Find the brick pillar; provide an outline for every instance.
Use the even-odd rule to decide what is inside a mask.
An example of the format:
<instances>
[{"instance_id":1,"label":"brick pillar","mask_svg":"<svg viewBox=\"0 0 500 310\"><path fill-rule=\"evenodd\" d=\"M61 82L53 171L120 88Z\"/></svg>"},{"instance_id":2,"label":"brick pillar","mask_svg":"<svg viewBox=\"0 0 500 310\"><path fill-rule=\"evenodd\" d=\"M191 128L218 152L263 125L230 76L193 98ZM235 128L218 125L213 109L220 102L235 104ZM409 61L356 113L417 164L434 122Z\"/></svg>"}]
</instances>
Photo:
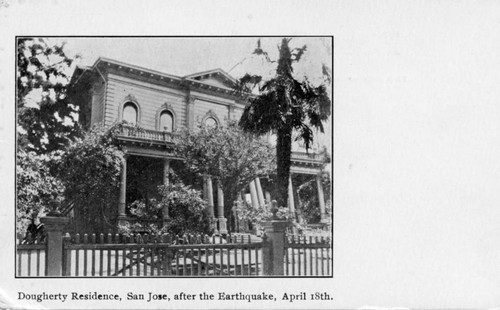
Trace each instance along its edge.
<instances>
[{"instance_id":1,"label":"brick pillar","mask_svg":"<svg viewBox=\"0 0 500 310\"><path fill-rule=\"evenodd\" d=\"M285 236L285 232L288 222L286 221L272 221L264 224L264 231L265 233L263 253L263 264L264 274L267 275L280 276L284 275Z\"/></svg>"},{"instance_id":2,"label":"brick pillar","mask_svg":"<svg viewBox=\"0 0 500 310\"><path fill-rule=\"evenodd\" d=\"M44 224L47 233L46 256L46 275L58 277L62 276L63 252L63 236L62 232L65 225L68 223L69 219L64 217L58 216L50 216L50 212L48 216L44 217L39 220Z\"/></svg>"},{"instance_id":3,"label":"brick pillar","mask_svg":"<svg viewBox=\"0 0 500 310\"><path fill-rule=\"evenodd\" d=\"M126 201L126 187L127 165L127 156L124 156L122 163L121 177L120 184L119 206L118 207L118 223L120 224L124 223L126 215L125 213Z\"/></svg>"}]
</instances>

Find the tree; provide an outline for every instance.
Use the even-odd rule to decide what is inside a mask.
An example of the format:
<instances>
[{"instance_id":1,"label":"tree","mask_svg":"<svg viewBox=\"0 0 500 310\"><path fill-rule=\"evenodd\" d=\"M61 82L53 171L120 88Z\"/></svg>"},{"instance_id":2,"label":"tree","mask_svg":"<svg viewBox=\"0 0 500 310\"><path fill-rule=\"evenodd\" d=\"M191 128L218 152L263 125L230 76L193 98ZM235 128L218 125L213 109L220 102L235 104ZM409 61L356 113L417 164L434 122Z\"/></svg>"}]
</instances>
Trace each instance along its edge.
<instances>
[{"instance_id":1,"label":"tree","mask_svg":"<svg viewBox=\"0 0 500 310\"><path fill-rule=\"evenodd\" d=\"M114 222L117 217L117 205L119 191L120 173L122 168L123 152L114 145L113 129L109 130L96 127L85 134L83 138L79 138L72 142L62 154L60 159L54 167L55 172L65 186L65 197L71 197L74 207L77 231L93 233L100 232L107 232L115 228Z\"/></svg>"},{"instance_id":2,"label":"tree","mask_svg":"<svg viewBox=\"0 0 500 310\"><path fill-rule=\"evenodd\" d=\"M67 96L66 86L69 81L70 68L74 60L64 53L64 44L52 44L49 40L40 38L19 38L17 42L17 105L19 132L18 147L38 153L48 153L54 150L62 149L63 146L68 144L69 140L78 134L78 127L75 120L78 111L78 107L70 103Z\"/></svg>"},{"instance_id":3,"label":"tree","mask_svg":"<svg viewBox=\"0 0 500 310\"><path fill-rule=\"evenodd\" d=\"M24 234L30 221L41 217L45 212L51 200L60 198L64 188L63 184L50 173L50 163L54 158L47 155L38 155L33 152L27 152L21 149L17 153L16 183L17 191L17 223L16 227L19 234Z\"/></svg>"},{"instance_id":4,"label":"tree","mask_svg":"<svg viewBox=\"0 0 500 310\"><path fill-rule=\"evenodd\" d=\"M274 157L269 144L250 133L246 133L234 122L228 120L228 125L224 127L213 128L201 127L195 131L183 130L177 145L177 155L185 160L185 167L200 178L207 176L211 176L215 182L220 182L224 193L224 213L229 222L229 229L233 227L232 212L233 202L237 199L238 193L244 189L255 178L269 175L274 169Z\"/></svg>"},{"instance_id":5,"label":"tree","mask_svg":"<svg viewBox=\"0 0 500 310\"><path fill-rule=\"evenodd\" d=\"M286 206L288 198L288 186L291 162L292 134L297 134L296 140L302 140L307 151L313 141L313 128L324 132L323 124L331 114L331 101L327 93L325 82L318 86L313 86L306 77L302 82L295 78L293 74L293 64L299 62L306 50L306 46L299 48L290 49L289 44L291 39L283 38L281 44L278 48L279 52L276 75L268 81L263 81L262 76L245 74L240 80L239 90L248 92L258 86L259 95L249 99L250 103L245 109L239 124L245 131L260 135L271 133L276 134L277 138L276 152L277 162L277 169L276 190L278 206ZM263 54L268 58L267 54L259 46L254 53ZM323 65L323 73L329 73Z\"/></svg>"}]
</instances>

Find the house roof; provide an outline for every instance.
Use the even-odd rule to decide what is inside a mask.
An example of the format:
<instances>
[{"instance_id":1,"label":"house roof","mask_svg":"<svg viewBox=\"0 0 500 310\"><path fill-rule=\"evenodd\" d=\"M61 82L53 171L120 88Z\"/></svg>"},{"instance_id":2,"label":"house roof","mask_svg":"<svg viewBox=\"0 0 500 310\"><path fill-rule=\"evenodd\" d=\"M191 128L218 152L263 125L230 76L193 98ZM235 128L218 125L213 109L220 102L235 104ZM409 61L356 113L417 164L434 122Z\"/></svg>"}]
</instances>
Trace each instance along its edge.
<instances>
[{"instance_id":1,"label":"house roof","mask_svg":"<svg viewBox=\"0 0 500 310\"><path fill-rule=\"evenodd\" d=\"M213 78L217 79L231 87L233 87L237 85L237 80L233 77L231 76L223 70L219 68L218 68L210 70L196 73L182 77L185 79L201 81L203 82L203 81L208 79Z\"/></svg>"},{"instance_id":2,"label":"house roof","mask_svg":"<svg viewBox=\"0 0 500 310\"><path fill-rule=\"evenodd\" d=\"M182 77L147 68L142 67L103 57L99 57L93 65L89 67L82 66L78 66L75 70L70 82L70 85L76 85L81 78L90 73L96 73L100 75L101 71L97 69L102 66L109 67L113 67L118 70L138 75L139 76L161 80L180 85L227 94L236 95L235 88L238 81L223 70L219 68L187 75Z\"/></svg>"}]
</instances>

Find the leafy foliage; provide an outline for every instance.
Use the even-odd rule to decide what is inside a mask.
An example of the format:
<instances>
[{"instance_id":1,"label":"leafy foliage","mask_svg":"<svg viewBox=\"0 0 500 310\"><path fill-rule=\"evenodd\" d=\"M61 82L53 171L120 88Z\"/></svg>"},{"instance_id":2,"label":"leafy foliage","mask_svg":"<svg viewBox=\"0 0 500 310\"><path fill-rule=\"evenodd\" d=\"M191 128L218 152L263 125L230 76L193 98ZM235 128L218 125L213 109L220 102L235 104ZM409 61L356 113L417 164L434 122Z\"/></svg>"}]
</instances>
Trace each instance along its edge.
<instances>
[{"instance_id":1,"label":"leafy foliage","mask_svg":"<svg viewBox=\"0 0 500 310\"><path fill-rule=\"evenodd\" d=\"M63 192L64 188L63 184L50 173L50 163L53 159L53 155L38 155L33 152L27 152L20 149L17 153L16 183L17 189L17 232L23 235L32 219L36 219L45 213L47 207L51 200L59 198Z\"/></svg>"},{"instance_id":2,"label":"leafy foliage","mask_svg":"<svg viewBox=\"0 0 500 310\"><path fill-rule=\"evenodd\" d=\"M270 133L277 134L276 154L277 158L277 198L279 206L285 206L288 198L288 179L290 171L291 159L292 133L297 132L297 140L302 140L308 151L313 141L313 129L315 128L323 132L323 122L327 120L331 113L331 102L325 85L313 86L306 77L302 82L293 77L293 63L298 62L307 50L306 46L290 49L289 44L291 39L283 38L279 48L279 58L277 62L276 76L270 80L264 81L258 76L245 75L240 81L239 90L252 89L258 86L259 96L249 98L250 103L245 109L239 123L244 130L259 135ZM328 75L328 70L323 66L323 73Z\"/></svg>"},{"instance_id":3,"label":"leafy foliage","mask_svg":"<svg viewBox=\"0 0 500 310\"><path fill-rule=\"evenodd\" d=\"M20 132L19 147L38 153L48 153L62 148L71 139L77 135L79 131L75 121L75 117L78 111L77 107L69 102L66 87L69 81L70 67L74 61L64 53L64 44L51 44L49 40L40 38L20 38L17 42L17 57L18 61L17 72L17 97L18 123L21 128Z\"/></svg>"},{"instance_id":4,"label":"leafy foliage","mask_svg":"<svg viewBox=\"0 0 500 310\"><path fill-rule=\"evenodd\" d=\"M132 217L138 219L138 222L132 224L128 222L119 226L119 232L123 233L142 232L146 232L152 234L168 233L176 235L181 235L193 233L198 234L212 234L210 223L212 219L208 216L207 203L201 197L200 192L185 185L181 182L175 182L168 185L157 186L161 199L159 202L152 198L147 204L144 200L137 200L128 206ZM157 223L162 220L164 211L168 209L169 217L168 221L162 226Z\"/></svg>"},{"instance_id":5,"label":"leafy foliage","mask_svg":"<svg viewBox=\"0 0 500 310\"><path fill-rule=\"evenodd\" d=\"M295 175L293 178L294 184L300 184L296 187L298 199L297 208L299 209L305 224L314 223L320 223L321 218L317 185L316 176L311 177L302 175ZM322 182L325 204L326 213L331 214L331 181L329 173L322 173Z\"/></svg>"},{"instance_id":6,"label":"leafy foliage","mask_svg":"<svg viewBox=\"0 0 500 310\"><path fill-rule=\"evenodd\" d=\"M181 183L171 183L173 184L159 186L159 190L162 198L159 204L162 208L168 208L170 218L164 228L168 232L173 234L180 235L187 233L196 233L211 234L212 232L210 226L211 220L208 215L207 204L201 197L201 193Z\"/></svg>"},{"instance_id":7,"label":"leafy foliage","mask_svg":"<svg viewBox=\"0 0 500 310\"><path fill-rule=\"evenodd\" d=\"M116 217L120 176L123 153L115 146L110 132L102 128L95 127L82 138L71 143L62 155L58 165L54 168L65 186L65 196L73 199L75 213L76 227L79 232L106 232L113 228L112 222Z\"/></svg>"},{"instance_id":8,"label":"leafy foliage","mask_svg":"<svg viewBox=\"0 0 500 310\"><path fill-rule=\"evenodd\" d=\"M252 180L259 176L266 176L272 172L274 166L272 150L269 144L250 133L246 133L234 122L229 121L226 127L211 128L201 127L196 131L182 131L182 138L178 141L177 155L185 159L186 168L200 177L207 175L220 182L224 192L225 215L231 226L231 207L239 192L245 188Z\"/></svg>"},{"instance_id":9,"label":"leafy foliage","mask_svg":"<svg viewBox=\"0 0 500 310\"><path fill-rule=\"evenodd\" d=\"M279 206L274 217L271 210L271 206L268 204L263 205L259 205L258 208L255 208L251 205L243 201L237 201L234 208L236 214L239 220L249 221L253 224L257 223L261 224L262 223L273 219L277 219L291 221L295 216L288 208Z\"/></svg>"}]
</instances>

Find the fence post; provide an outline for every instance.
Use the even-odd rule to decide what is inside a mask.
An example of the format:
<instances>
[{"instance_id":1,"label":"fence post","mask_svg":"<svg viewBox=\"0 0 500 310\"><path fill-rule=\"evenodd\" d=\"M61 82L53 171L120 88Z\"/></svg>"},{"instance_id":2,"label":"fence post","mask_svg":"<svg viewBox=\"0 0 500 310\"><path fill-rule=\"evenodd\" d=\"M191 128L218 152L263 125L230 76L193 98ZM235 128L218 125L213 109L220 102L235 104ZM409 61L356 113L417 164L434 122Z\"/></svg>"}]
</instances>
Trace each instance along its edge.
<instances>
[{"instance_id":1,"label":"fence post","mask_svg":"<svg viewBox=\"0 0 500 310\"><path fill-rule=\"evenodd\" d=\"M272 275L277 276L284 275L284 266L285 244L285 230L288 225L288 221L272 221L264 224L264 231L267 238L263 248L263 267L265 275Z\"/></svg>"},{"instance_id":2,"label":"fence post","mask_svg":"<svg viewBox=\"0 0 500 310\"><path fill-rule=\"evenodd\" d=\"M71 237L69 233L65 233L67 234L63 237L63 266L62 275L65 276L71 276L71 250L67 249L66 245L70 244Z\"/></svg>"},{"instance_id":3,"label":"fence post","mask_svg":"<svg viewBox=\"0 0 500 310\"><path fill-rule=\"evenodd\" d=\"M62 276L63 247L63 237L62 232L64 227L68 222L68 218L63 217L59 216L51 216L51 212L49 215L40 219L40 220L44 225L47 232L46 267L46 276Z\"/></svg>"}]
</instances>

